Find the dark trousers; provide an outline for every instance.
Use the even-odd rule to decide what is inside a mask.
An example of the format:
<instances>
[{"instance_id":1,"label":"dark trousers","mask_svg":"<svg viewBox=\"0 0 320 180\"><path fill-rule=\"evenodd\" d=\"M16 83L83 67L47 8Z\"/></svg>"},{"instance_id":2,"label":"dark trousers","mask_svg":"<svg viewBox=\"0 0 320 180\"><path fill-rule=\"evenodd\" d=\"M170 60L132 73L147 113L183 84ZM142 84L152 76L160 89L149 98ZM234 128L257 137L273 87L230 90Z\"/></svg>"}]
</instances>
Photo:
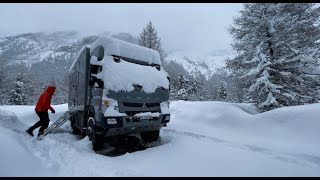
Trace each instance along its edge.
<instances>
[{"instance_id":1,"label":"dark trousers","mask_svg":"<svg viewBox=\"0 0 320 180\"><path fill-rule=\"evenodd\" d=\"M36 112L40 119L39 121L29 128L32 131L37 128L40 127L39 132L41 134L43 134L44 130L48 127L50 119L49 118L48 112L44 112L36 111Z\"/></svg>"}]
</instances>

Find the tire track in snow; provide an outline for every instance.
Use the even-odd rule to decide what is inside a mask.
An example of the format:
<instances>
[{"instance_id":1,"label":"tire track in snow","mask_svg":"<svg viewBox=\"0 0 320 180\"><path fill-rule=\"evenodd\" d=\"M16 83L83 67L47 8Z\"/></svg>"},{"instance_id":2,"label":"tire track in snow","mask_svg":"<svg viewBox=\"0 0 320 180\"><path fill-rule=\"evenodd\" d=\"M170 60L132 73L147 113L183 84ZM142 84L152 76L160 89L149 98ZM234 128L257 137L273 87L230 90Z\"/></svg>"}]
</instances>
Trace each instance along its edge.
<instances>
[{"instance_id":1,"label":"tire track in snow","mask_svg":"<svg viewBox=\"0 0 320 180\"><path fill-rule=\"evenodd\" d=\"M57 176L71 176L77 174L77 176L121 176L140 176L141 174L132 170L129 168L121 169L115 168L113 163L110 163L110 157L102 156L100 154L96 154L91 148L91 142L86 139L80 139L69 132L66 127L59 129L59 133L49 134L43 141L37 141L25 136L22 132L20 135L16 130L10 129L10 130L14 131L21 136L23 140L21 142L29 148L32 153L40 159L45 167L50 168L57 169ZM300 153L288 153L278 152L267 148L254 145L237 143L214 137L183 131L172 129L162 128L162 132L164 136L164 142L155 143L162 145L171 142L170 137L172 135L181 135L200 140L209 140L215 143L219 143L229 147L241 149L259 153L270 156L272 158L289 163L297 164L301 166L314 167L320 167L320 157L312 155ZM82 171L85 166L87 171ZM21 131L23 128L19 128Z\"/></svg>"},{"instance_id":2,"label":"tire track in snow","mask_svg":"<svg viewBox=\"0 0 320 180\"><path fill-rule=\"evenodd\" d=\"M171 129L163 129L161 130L165 133L178 134L183 136L187 136L193 138L199 139L199 140L203 139L207 139L215 143L220 143L230 147L235 148L252 151L255 152L270 156L275 159L289 163L292 163L297 164L301 166L316 167L320 167L320 158L319 156L301 153L288 153L275 151L267 148L249 144L241 144L225 140L218 138L213 137L194 133Z\"/></svg>"}]
</instances>

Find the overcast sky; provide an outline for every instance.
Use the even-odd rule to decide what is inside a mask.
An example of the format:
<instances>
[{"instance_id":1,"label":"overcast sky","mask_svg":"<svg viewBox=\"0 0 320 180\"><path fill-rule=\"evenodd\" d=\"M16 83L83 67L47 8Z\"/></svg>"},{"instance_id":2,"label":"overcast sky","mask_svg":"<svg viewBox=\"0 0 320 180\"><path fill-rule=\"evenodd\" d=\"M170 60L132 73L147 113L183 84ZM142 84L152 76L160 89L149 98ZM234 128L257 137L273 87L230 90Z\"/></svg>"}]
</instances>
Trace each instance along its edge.
<instances>
[{"instance_id":1,"label":"overcast sky","mask_svg":"<svg viewBox=\"0 0 320 180\"><path fill-rule=\"evenodd\" d=\"M237 3L233 4L229 3L135 3L95 3L91 4L87 3L73 3L69 4L49 3L38 3L34 4L30 3L14 3L10 4L0 3L0 36L6 36L29 32L51 32L59 30L76 30L88 33L99 33L104 31L121 32L127 32L137 36L150 20L154 24L163 43L164 48L168 50L173 49L179 49L198 52L204 52L216 49L230 49L231 37L226 28L232 24L233 18L239 15L239 12L242 8L242 3Z\"/></svg>"}]
</instances>

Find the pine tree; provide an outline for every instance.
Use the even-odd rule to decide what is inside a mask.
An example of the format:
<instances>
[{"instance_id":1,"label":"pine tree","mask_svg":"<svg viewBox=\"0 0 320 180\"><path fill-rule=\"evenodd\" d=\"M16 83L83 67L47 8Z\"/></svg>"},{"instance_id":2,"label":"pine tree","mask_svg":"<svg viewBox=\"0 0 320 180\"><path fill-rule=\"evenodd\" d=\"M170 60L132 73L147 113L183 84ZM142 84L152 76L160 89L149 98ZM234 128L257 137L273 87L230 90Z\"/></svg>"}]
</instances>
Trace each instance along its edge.
<instances>
[{"instance_id":1,"label":"pine tree","mask_svg":"<svg viewBox=\"0 0 320 180\"><path fill-rule=\"evenodd\" d=\"M30 71L26 66L22 66L19 71L20 71L21 82L24 84L23 91L26 97L26 104L29 105L35 105L36 102L39 94L37 93L38 87L39 87L37 78L34 77L34 75L32 75Z\"/></svg>"},{"instance_id":2,"label":"pine tree","mask_svg":"<svg viewBox=\"0 0 320 180\"><path fill-rule=\"evenodd\" d=\"M179 91L178 84L179 84L178 79L176 76L169 76L171 77L170 80L170 87L169 98L171 101L178 100L178 89Z\"/></svg>"},{"instance_id":3,"label":"pine tree","mask_svg":"<svg viewBox=\"0 0 320 180\"><path fill-rule=\"evenodd\" d=\"M320 9L315 7L313 3L245 3L244 10L240 11L241 16L234 19L234 25L229 30L235 40L232 46L234 50L238 52L237 56L233 59L227 61L227 66L243 85L247 92L249 99L256 104L260 111L266 111L280 107L315 102L319 102L319 96L318 91L320 87L319 76L312 74L315 68L318 68L318 62L320 54L319 47L320 30L318 24Z\"/></svg>"},{"instance_id":4,"label":"pine tree","mask_svg":"<svg viewBox=\"0 0 320 180\"><path fill-rule=\"evenodd\" d=\"M189 87L189 80L185 78L181 73L178 79L178 93L177 91L178 100L187 100L185 101L189 100L189 96L188 92L190 88Z\"/></svg>"},{"instance_id":5,"label":"pine tree","mask_svg":"<svg viewBox=\"0 0 320 180\"><path fill-rule=\"evenodd\" d=\"M176 94L175 99L178 100L195 101L202 100L206 100L206 88L203 86L205 85L200 82L202 81L196 81L191 75L190 79L186 78L183 74L180 74L178 80L177 79L177 84L175 89L177 93Z\"/></svg>"},{"instance_id":6,"label":"pine tree","mask_svg":"<svg viewBox=\"0 0 320 180\"><path fill-rule=\"evenodd\" d=\"M228 95L227 90L224 84L225 83L221 83L221 84L218 90L218 100L221 101L227 101L227 99Z\"/></svg>"},{"instance_id":7,"label":"pine tree","mask_svg":"<svg viewBox=\"0 0 320 180\"><path fill-rule=\"evenodd\" d=\"M69 87L69 75L70 74L66 73L63 78L63 80L62 78L59 84L59 88L58 92L61 92L61 96L62 96L60 104L63 103L68 103L68 99Z\"/></svg>"},{"instance_id":8,"label":"pine tree","mask_svg":"<svg viewBox=\"0 0 320 180\"><path fill-rule=\"evenodd\" d=\"M198 71L198 72L195 73L195 77L193 81L195 85L194 86L195 96L195 100L200 101L205 101L209 100L208 92L206 84L206 80L205 76Z\"/></svg>"},{"instance_id":9,"label":"pine tree","mask_svg":"<svg viewBox=\"0 0 320 180\"><path fill-rule=\"evenodd\" d=\"M67 73L62 77L64 78L60 79L51 80L51 85L55 85L57 89L56 89L54 97L52 102L55 104L61 104L68 103L68 95L69 85L68 83L69 79L69 74Z\"/></svg>"},{"instance_id":10,"label":"pine tree","mask_svg":"<svg viewBox=\"0 0 320 180\"><path fill-rule=\"evenodd\" d=\"M152 23L151 21L150 21L140 34L138 38L138 42L140 46L146 47L157 51L160 53L160 57L162 62L162 64L164 64L163 61L164 59L167 55L165 51L163 50L161 42L161 38L159 37L158 36L156 29Z\"/></svg>"},{"instance_id":11,"label":"pine tree","mask_svg":"<svg viewBox=\"0 0 320 180\"><path fill-rule=\"evenodd\" d=\"M182 65L177 63L173 61L171 61L167 64L165 63L167 68L166 71L169 74L170 78L170 90L169 99L172 100L178 100L178 92L180 87L179 82L180 73L181 74L187 74L187 72L183 67Z\"/></svg>"},{"instance_id":12,"label":"pine tree","mask_svg":"<svg viewBox=\"0 0 320 180\"><path fill-rule=\"evenodd\" d=\"M7 98L7 91L5 81L6 79L5 64L4 60L0 59L0 104L5 104L7 99L6 96Z\"/></svg>"},{"instance_id":13,"label":"pine tree","mask_svg":"<svg viewBox=\"0 0 320 180\"><path fill-rule=\"evenodd\" d=\"M206 91L206 87L205 89L203 82L201 81L197 81L195 78L191 78L188 82L187 86L185 87L187 95L188 95L188 100L193 101L208 100L206 99L205 99L207 94Z\"/></svg>"},{"instance_id":14,"label":"pine tree","mask_svg":"<svg viewBox=\"0 0 320 180\"><path fill-rule=\"evenodd\" d=\"M232 74L231 74L227 77L229 78L228 83L228 89L229 95L228 93L229 99L233 102L240 103L244 103L251 102L248 99L248 97L246 95L245 83L241 82L241 79L236 76L232 76Z\"/></svg>"},{"instance_id":15,"label":"pine tree","mask_svg":"<svg viewBox=\"0 0 320 180\"><path fill-rule=\"evenodd\" d=\"M25 87L23 82L22 81L22 75L19 73L17 76L15 83L15 86L13 90L11 90L10 99L9 98L9 103L13 105L26 105L27 103L26 96L24 90Z\"/></svg>"},{"instance_id":16,"label":"pine tree","mask_svg":"<svg viewBox=\"0 0 320 180\"><path fill-rule=\"evenodd\" d=\"M188 97L189 95L188 99L191 101L195 101L198 100L198 95L199 91L198 93L199 88L199 84L195 81L190 81L190 83L189 88L187 92L188 92Z\"/></svg>"}]
</instances>

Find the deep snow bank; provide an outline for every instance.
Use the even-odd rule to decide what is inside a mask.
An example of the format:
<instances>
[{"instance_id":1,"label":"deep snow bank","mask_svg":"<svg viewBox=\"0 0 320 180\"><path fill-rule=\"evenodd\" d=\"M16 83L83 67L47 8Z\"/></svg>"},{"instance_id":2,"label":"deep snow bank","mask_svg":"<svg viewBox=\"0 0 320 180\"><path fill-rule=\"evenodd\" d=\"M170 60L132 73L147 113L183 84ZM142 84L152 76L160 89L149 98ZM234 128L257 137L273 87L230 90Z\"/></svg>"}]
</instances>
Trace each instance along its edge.
<instances>
[{"instance_id":1,"label":"deep snow bank","mask_svg":"<svg viewBox=\"0 0 320 180\"><path fill-rule=\"evenodd\" d=\"M291 146L295 148L300 148L307 149L310 145L310 150L315 153L318 153L314 147L320 147L319 139L320 135L320 123L319 118L320 103L307 105L288 107L276 109L268 112L258 114L254 111L254 107L248 104L240 104L214 101L206 102L195 102L175 101L170 104L171 116L172 120L169 126L175 129L183 130L209 136L222 137L231 141L244 142L254 142L263 145L270 145L285 146L284 148Z\"/></svg>"},{"instance_id":2,"label":"deep snow bank","mask_svg":"<svg viewBox=\"0 0 320 180\"><path fill-rule=\"evenodd\" d=\"M20 121L14 113L8 111L0 110L0 172L0 176L53 176L52 170L46 169L38 158L34 156L25 143L29 137L22 132L28 127Z\"/></svg>"},{"instance_id":3,"label":"deep snow bank","mask_svg":"<svg viewBox=\"0 0 320 180\"><path fill-rule=\"evenodd\" d=\"M248 104L236 104L221 102L193 102L175 101L170 104L171 122L160 133L160 139L156 147L112 157L95 153L88 138L81 139L71 134L69 122L62 126L62 132L47 135L43 141L37 141L17 131L22 130L35 122L36 117L33 106L0 106L0 146L5 148L0 148L0 176L45 176L49 175L58 176L320 176L320 144L318 140L319 134L319 122L316 118L320 104L283 108L260 114L256 114L253 107ZM53 106L57 110L57 114L50 114L51 123L67 110L67 105ZM103 151L109 151L115 148L107 144Z\"/></svg>"}]
</instances>

